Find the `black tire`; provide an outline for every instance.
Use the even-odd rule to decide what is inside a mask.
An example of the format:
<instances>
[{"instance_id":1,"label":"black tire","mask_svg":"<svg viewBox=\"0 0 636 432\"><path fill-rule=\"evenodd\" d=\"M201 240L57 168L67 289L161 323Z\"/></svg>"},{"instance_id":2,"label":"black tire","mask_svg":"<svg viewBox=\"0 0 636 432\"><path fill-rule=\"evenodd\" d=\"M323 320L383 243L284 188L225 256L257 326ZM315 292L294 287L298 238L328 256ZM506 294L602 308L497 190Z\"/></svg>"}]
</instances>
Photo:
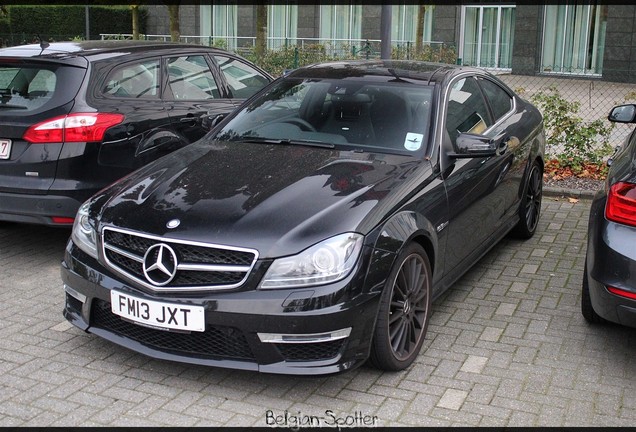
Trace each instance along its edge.
<instances>
[{"instance_id":1,"label":"black tire","mask_svg":"<svg viewBox=\"0 0 636 432\"><path fill-rule=\"evenodd\" d=\"M593 308L591 301L589 289L589 284L587 268L587 264L586 262L584 269L582 287L581 310L582 315L587 322L591 324L600 324L606 321L596 313Z\"/></svg>"},{"instance_id":2,"label":"black tire","mask_svg":"<svg viewBox=\"0 0 636 432\"><path fill-rule=\"evenodd\" d=\"M537 162L533 162L528 179L521 201L519 212L519 221L513 229L511 233L514 237L524 239L529 239L535 234L539 221L541 209L543 184L543 174L540 166Z\"/></svg>"},{"instance_id":3,"label":"black tire","mask_svg":"<svg viewBox=\"0 0 636 432\"><path fill-rule=\"evenodd\" d=\"M432 277L430 262L424 249L418 244L412 243L399 254L387 280L381 299L374 333L369 361L375 367L382 370L393 371L403 370L412 364L419 353L426 334L431 311Z\"/></svg>"}]
</instances>

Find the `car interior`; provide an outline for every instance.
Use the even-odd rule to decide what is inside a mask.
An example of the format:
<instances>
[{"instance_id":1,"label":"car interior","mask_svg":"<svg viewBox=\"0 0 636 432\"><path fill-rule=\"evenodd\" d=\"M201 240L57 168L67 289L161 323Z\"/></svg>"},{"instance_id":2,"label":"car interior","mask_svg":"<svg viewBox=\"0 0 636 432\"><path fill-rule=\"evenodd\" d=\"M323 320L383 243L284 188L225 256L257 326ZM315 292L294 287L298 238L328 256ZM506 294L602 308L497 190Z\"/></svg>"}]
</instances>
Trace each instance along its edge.
<instances>
[{"instance_id":1,"label":"car interior","mask_svg":"<svg viewBox=\"0 0 636 432\"><path fill-rule=\"evenodd\" d=\"M338 144L348 143L354 145L368 146L401 150L418 150L429 126L430 102L430 90L416 91L412 88L395 86L361 85L356 86L328 88L324 86L313 86L306 92L297 110L288 110L289 114L281 116L279 112L263 125L253 130L260 136L269 138L314 140ZM409 148L406 139L412 136L419 144L415 147Z\"/></svg>"}]
</instances>

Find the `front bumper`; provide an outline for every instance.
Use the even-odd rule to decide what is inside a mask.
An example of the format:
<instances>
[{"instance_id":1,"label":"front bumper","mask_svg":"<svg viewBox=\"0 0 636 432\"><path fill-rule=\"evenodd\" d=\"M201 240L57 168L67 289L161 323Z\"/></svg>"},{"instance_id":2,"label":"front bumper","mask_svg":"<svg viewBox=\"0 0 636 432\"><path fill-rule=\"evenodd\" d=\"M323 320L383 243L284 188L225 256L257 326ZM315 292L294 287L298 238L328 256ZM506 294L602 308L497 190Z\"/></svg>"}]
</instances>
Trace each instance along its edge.
<instances>
[{"instance_id":1,"label":"front bumper","mask_svg":"<svg viewBox=\"0 0 636 432\"><path fill-rule=\"evenodd\" d=\"M95 260L84 254L69 240L61 270L66 296L64 315L75 326L133 350L155 358L195 364L273 373L312 375L336 373L358 366L367 360L379 302L379 293L354 288L365 283L364 269L368 263L362 264L345 280L327 286L282 290L258 290L188 294L155 294L126 283ZM122 319L110 311L110 293L113 289L147 300L203 306L205 310L205 331L186 333L149 328ZM377 280L372 286L381 286L382 280ZM344 294L352 291L359 292L353 296Z\"/></svg>"},{"instance_id":2,"label":"front bumper","mask_svg":"<svg viewBox=\"0 0 636 432\"><path fill-rule=\"evenodd\" d=\"M634 245L636 241L636 228L608 221L604 216L606 197L604 192L599 192L592 203L588 233L587 266L588 272L584 275L588 281L591 301L594 311L601 317L611 322L631 327L636 327L636 299L631 299L624 295L618 295L610 292L607 287L614 287L626 294L636 296L636 249Z\"/></svg>"}]
</instances>

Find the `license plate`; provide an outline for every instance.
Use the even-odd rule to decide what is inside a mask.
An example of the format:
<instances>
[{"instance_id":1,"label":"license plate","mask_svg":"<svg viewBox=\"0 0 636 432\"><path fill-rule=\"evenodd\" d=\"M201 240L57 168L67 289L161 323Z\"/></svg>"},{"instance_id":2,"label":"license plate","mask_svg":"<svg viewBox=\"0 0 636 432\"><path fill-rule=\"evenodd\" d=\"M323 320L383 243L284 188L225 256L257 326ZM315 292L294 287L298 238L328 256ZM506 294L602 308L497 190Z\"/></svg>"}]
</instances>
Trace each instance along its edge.
<instances>
[{"instance_id":1,"label":"license plate","mask_svg":"<svg viewBox=\"0 0 636 432\"><path fill-rule=\"evenodd\" d=\"M160 302L142 299L119 292L111 290L111 309L113 313L134 322L157 328L203 332L205 329L204 307L197 306Z\"/></svg>"},{"instance_id":2,"label":"license plate","mask_svg":"<svg viewBox=\"0 0 636 432\"><path fill-rule=\"evenodd\" d=\"M11 148L11 144L12 144L11 140L7 139L0 139L0 159L9 159Z\"/></svg>"}]
</instances>

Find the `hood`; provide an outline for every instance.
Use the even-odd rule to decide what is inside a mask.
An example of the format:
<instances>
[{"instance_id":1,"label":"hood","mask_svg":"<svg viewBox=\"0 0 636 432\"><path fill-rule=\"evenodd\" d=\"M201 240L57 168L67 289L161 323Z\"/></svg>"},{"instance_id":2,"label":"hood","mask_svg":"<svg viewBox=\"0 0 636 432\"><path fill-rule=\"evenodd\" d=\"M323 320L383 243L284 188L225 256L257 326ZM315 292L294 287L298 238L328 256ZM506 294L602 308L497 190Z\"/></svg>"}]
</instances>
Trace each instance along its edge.
<instances>
[{"instance_id":1,"label":"hood","mask_svg":"<svg viewBox=\"0 0 636 432\"><path fill-rule=\"evenodd\" d=\"M166 237L257 249L262 259L294 254L328 237L345 232L367 233L407 197L403 183L427 168L429 163L408 156L344 151L295 145L261 144L238 142L198 142L163 158L132 174L105 191L97 201L106 202L101 212L101 223ZM176 228L168 229L166 224L175 218L181 222Z\"/></svg>"}]
</instances>

